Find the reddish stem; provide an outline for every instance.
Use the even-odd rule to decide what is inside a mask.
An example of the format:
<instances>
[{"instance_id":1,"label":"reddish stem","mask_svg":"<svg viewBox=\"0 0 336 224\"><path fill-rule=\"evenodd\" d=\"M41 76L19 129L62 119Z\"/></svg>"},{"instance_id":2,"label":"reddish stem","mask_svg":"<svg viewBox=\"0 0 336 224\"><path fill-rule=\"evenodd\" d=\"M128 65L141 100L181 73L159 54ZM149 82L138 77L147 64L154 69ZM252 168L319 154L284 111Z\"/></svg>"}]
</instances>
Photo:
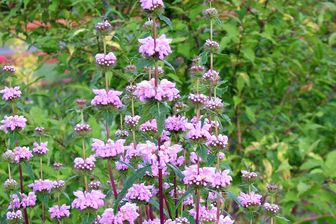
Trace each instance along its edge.
<instances>
[{"instance_id":1,"label":"reddish stem","mask_svg":"<svg viewBox=\"0 0 336 224\"><path fill-rule=\"evenodd\" d=\"M20 186L21 192L23 195L24 191L23 179L22 168L21 163L19 163L19 167L20 179ZM29 222L27 210L28 209L24 208L24 216L25 224L29 224Z\"/></svg>"},{"instance_id":2,"label":"reddish stem","mask_svg":"<svg viewBox=\"0 0 336 224\"><path fill-rule=\"evenodd\" d=\"M110 160L108 160L108 164L109 174L111 186L113 190L114 198L117 199L118 195L116 186L115 181L113 176L112 165Z\"/></svg>"},{"instance_id":3,"label":"reddish stem","mask_svg":"<svg viewBox=\"0 0 336 224\"><path fill-rule=\"evenodd\" d=\"M200 200L200 194L198 189L195 190L196 198L196 215L195 224L199 224L199 216Z\"/></svg>"},{"instance_id":4,"label":"reddish stem","mask_svg":"<svg viewBox=\"0 0 336 224\"><path fill-rule=\"evenodd\" d=\"M159 186L159 204L160 220L160 224L164 224L165 220L164 211L164 204L163 187L163 181L162 168L160 166L160 158L158 155L159 172L158 176ZM158 139L158 152L160 151L161 141L160 136Z\"/></svg>"},{"instance_id":5,"label":"reddish stem","mask_svg":"<svg viewBox=\"0 0 336 224\"><path fill-rule=\"evenodd\" d=\"M178 202L177 193L177 185L176 174L174 174L174 195L175 207L176 219L178 216L177 208L178 210L177 206Z\"/></svg>"}]
</instances>

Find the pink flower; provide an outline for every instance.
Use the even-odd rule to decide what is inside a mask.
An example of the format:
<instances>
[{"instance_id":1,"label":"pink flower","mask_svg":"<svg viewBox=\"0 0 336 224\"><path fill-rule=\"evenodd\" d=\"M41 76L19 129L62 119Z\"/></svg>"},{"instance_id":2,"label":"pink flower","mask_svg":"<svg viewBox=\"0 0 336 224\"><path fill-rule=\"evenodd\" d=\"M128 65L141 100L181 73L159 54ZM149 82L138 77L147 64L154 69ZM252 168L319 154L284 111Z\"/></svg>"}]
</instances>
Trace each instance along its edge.
<instances>
[{"instance_id":1,"label":"pink flower","mask_svg":"<svg viewBox=\"0 0 336 224\"><path fill-rule=\"evenodd\" d=\"M6 214L6 218L9 222L14 221L17 221L22 220L23 216L22 218L22 214L21 210L16 210L18 211L8 211ZM15 223L17 222L13 222Z\"/></svg>"},{"instance_id":2,"label":"pink flower","mask_svg":"<svg viewBox=\"0 0 336 224\"><path fill-rule=\"evenodd\" d=\"M169 44L172 42L172 39L168 39L165 34L162 35L156 39L155 43L154 40L151 36L143 39L139 39L138 41L139 41L141 45L139 48L139 53L141 53L144 57L148 57L157 56L162 60L171 53L172 53L172 51Z\"/></svg>"},{"instance_id":3,"label":"pink flower","mask_svg":"<svg viewBox=\"0 0 336 224\"><path fill-rule=\"evenodd\" d=\"M151 99L155 97L156 93L154 83L154 79L149 80L151 81L147 81L145 80L141 82L136 85L136 88L134 92L134 95L138 97L140 101L144 102L145 101L148 99Z\"/></svg>"},{"instance_id":4,"label":"pink flower","mask_svg":"<svg viewBox=\"0 0 336 224\"><path fill-rule=\"evenodd\" d=\"M110 90L106 91L105 89L94 89L93 92L97 95L92 99L91 104L94 106L111 106L115 108L120 109L123 105L119 97L121 94L121 92L119 91Z\"/></svg>"},{"instance_id":5,"label":"pink flower","mask_svg":"<svg viewBox=\"0 0 336 224\"><path fill-rule=\"evenodd\" d=\"M215 168L211 167L204 167L198 168L197 165L192 165L188 167L186 167L186 168L182 173L184 176L183 180L184 184L202 186L211 186L214 181Z\"/></svg>"},{"instance_id":6,"label":"pink flower","mask_svg":"<svg viewBox=\"0 0 336 224\"><path fill-rule=\"evenodd\" d=\"M160 101L172 101L179 98L179 90L176 89L175 85L176 84L171 82L166 79L161 80L157 88L155 88L154 81L154 79L150 79L152 80L146 81L146 80L141 82L136 85L136 88L134 92L134 95L138 97L140 101L144 102L144 101L148 100L153 99Z\"/></svg>"},{"instance_id":7,"label":"pink flower","mask_svg":"<svg viewBox=\"0 0 336 224\"><path fill-rule=\"evenodd\" d=\"M242 206L247 208L251 206L257 206L261 205L261 202L262 196L254 192L247 193L241 192L238 198L239 202L243 205Z\"/></svg>"},{"instance_id":8,"label":"pink flower","mask_svg":"<svg viewBox=\"0 0 336 224\"><path fill-rule=\"evenodd\" d=\"M129 127L133 127L137 126L140 119L140 116L139 115L131 116L130 115L126 115L124 121L125 119L125 124L131 126Z\"/></svg>"},{"instance_id":9,"label":"pink flower","mask_svg":"<svg viewBox=\"0 0 336 224\"><path fill-rule=\"evenodd\" d=\"M114 221L115 217L114 212L112 208L107 208L103 213L100 219L99 220L99 224L115 224Z\"/></svg>"},{"instance_id":10,"label":"pink flower","mask_svg":"<svg viewBox=\"0 0 336 224\"><path fill-rule=\"evenodd\" d=\"M15 86L17 87L5 87L4 89L0 90L0 93L3 94L2 99L6 101L14 100L20 98L22 93L19 86Z\"/></svg>"},{"instance_id":11,"label":"pink flower","mask_svg":"<svg viewBox=\"0 0 336 224\"><path fill-rule=\"evenodd\" d=\"M2 69L3 69L4 72L8 72L13 73L16 71L14 66L8 65L4 65Z\"/></svg>"},{"instance_id":12,"label":"pink flower","mask_svg":"<svg viewBox=\"0 0 336 224\"><path fill-rule=\"evenodd\" d=\"M224 170L222 171L217 171L213 174L213 178L212 187L217 188L224 188L230 185L233 177L229 176L229 170Z\"/></svg>"},{"instance_id":13,"label":"pink flower","mask_svg":"<svg viewBox=\"0 0 336 224\"><path fill-rule=\"evenodd\" d=\"M224 105L221 99L217 97L212 97L206 101L205 106L207 109L214 110L219 110L224 108Z\"/></svg>"},{"instance_id":14,"label":"pink flower","mask_svg":"<svg viewBox=\"0 0 336 224\"><path fill-rule=\"evenodd\" d=\"M25 128L26 126L27 119L26 118L22 116L15 115L13 116L5 116L3 120L1 121L0 130L3 130L6 134L9 131L21 130Z\"/></svg>"},{"instance_id":15,"label":"pink flower","mask_svg":"<svg viewBox=\"0 0 336 224\"><path fill-rule=\"evenodd\" d=\"M219 76L219 72L218 72L214 70L209 69L205 74L204 72L203 79L208 80L214 82L218 82L220 78Z\"/></svg>"},{"instance_id":16,"label":"pink flower","mask_svg":"<svg viewBox=\"0 0 336 224\"><path fill-rule=\"evenodd\" d=\"M164 7L164 4L162 0L140 0L141 6L144 10L153 10L158 7Z\"/></svg>"},{"instance_id":17,"label":"pink flower","mask_svg":"<svg viewBox=\"0 0 336 224\"><path fill-rule=\"evenodd\" d=\"M121 216L121 217L124 222L126 221L130 224L134 224L136 219L138 218L139 214L138 212L137 212L139 208L138 207L136 204L130 203L129 202L127 203L121 207L118 215Z\"/></svg>"},{"instance_id":18,"label":"pink flower","mask_svg":"<svg viewBox=\"0 0 336 224\"><path fill-rule=\"evenodd\" d=\"M103 200L106 196L99 190L92 190L91 192L87 192L79 191L74 192L74 194L76 197L72 203L72 207L80 210L91 209L98 209L104 206L104 202Z\"/></svg>"},{"instance_id":19,"label":"pink flower","mask_svg":"<svg viewBox=\"0 0 336 224\"><path fill-rule=\"evenodd\" d=\"M117 156L119 156L123 154L125 150L124 147L125 140L124 139L120 139L114 142L113 140L109 139L108 139L106 143L98 139L93 139L92 148L93 152L94 150L95 152L96 157L101 158L113 158Z\"/></svg>"},{"instance_id":20,"label":"pink flower","mask_svg":"<svg viewBox=\"0 0 336 224\"><path fill-rule=\"evenodd\" d=\"M46 154L48 151L48 147L47 149L48 142L44 142L39 144L40 143L34 142L33 145L34 146L32 151L37 154L42 155Z\"/></svg>"},{"instance_id":21,"label":"pink flower","mask_svg":"<svg viewBox=\"0 0 336 224\"><path fill-rule=\"evenodd\" d=\"M14 161L17 163L19 163L25 160L30 160L33 156L31 152L28 147L23 147L17 146L19 147L15 147L14 152Z\"/></svg>"},{"instance_id":22,"label":"pink flower","mask_svg":"<svg viewBox=\"0 0 336 224\"><path fill-rule=\"evenodd\" d=\"M227 147L228 143L228 137L224 135L218 134L220 135L211 135L208 139L206 143L207 146L212 148L219 149L223 149Z\"/></svg>"},{"instance_id":23,"label":"pink flower","mask_svg":"<svg viewBox=\"0 0 336 224\"><path fill-rule=\"evenodd\" d=\"M257 173L253 172L245 171L247 170L242 170L241 173L243 179L249 181L253 181L258 177Z\"/></svg>"},{"instance_id":24,"label":"pink flower","mask_svg":"<svg viewBox=\"0 0 336 224\"><path fill-rule=\"evenodd\" d=\"M12 194L11 196L11 200L8 208L11 209L18 209L30 207L34 207L35 206L37 197L36 196L34 192L29 192L28 195L21 193L19 198L18 194Z\"/></svg>"},{"instance_id":25,"label":"pink flower","mask_svg":"<svg viewBox=\"0 0 336 224\"><path fill-rule=\"evenodd\" d=\"M198 121L198 122L194 124L190 123L189 122L186 126L188 130L189 129L188 133L186 134L186 138L192 140L196 140L196 141L209 139L211 136L209 132L210 126L211 125L205 124L204 123L203 127L201 121Z\"/></svg>"},{"instance_id":26,"label":"pink flower","mask_svg":"<svg viewBox=\"0 0 336 224\"><path fill-rule=\"evenodd\" d=\"M50 180L46 179L45 180L39 179L41 180L35 180L32 184L28 185L30 189L31 188L34 192L48 192L50 193L54 186L54 182Z\"/></svg>"},{"instance_id":27,"label":"pink flower","mask_svg":"<svg viewBox=\"0 0 336 224\"><path fill-rule=\"evenodd\" d=\"M188 99L191 103L199 105L205 105L207 101L208 97L206 95L202 94L196 94L190 93L188 97Z\"/></svg>"},{"instance_id":28,"label":"pink flower","mask_svg":"<svg viewBox=\"0 0 336 224\"><path fill-rule=\"evenodd\" d=\"M219 224L233 224L234 223L234 219L233 221L229 216L225 216L224 218L224 215L220 215L219 220Z\"/></svg>"},{"instance_id":29,"label":"pink flower","mask_svg":"<svg viewBox=\"0 0 336 224\"><path fill-rule=\"evenodd\" d=\"M87 158L81 158L79 157L75 158L74 163L74 168L78 170L85 171L92 171L95 167L95 162L96 160L94 156L92 155Z\"/></svg>"},{"instance_id":30,"label":"pink flower","mask_svg":"<svg viewBox=\"0 0 336 224\"><path fill-rule=\"evenodd\" d=\"M96 63L101 66L110 67L114 65L116 63L117 59L115 55L111 52L107 53L109 54L104 54L102 53L96 54L95 59L96 59Z\"/></svg>"},{"instance_id":31,"label":"pink flower","mask_svg":"<svg viewBox=\"0 0 336 224\"><path fill-rule=\"evenodd\" d=\"M277 204L275 204L265 203L264 205L264 209L268 212L272 214L275 214L279 212L280 208Z\"/></svg>"},{"instance_id":32,"label":"pink flower","mask_svg":"<svg viewBox=\"0 0 336 224\"><path fill-rule=\"evenodd\" d=\"M152 193L153 187L152 185L147 186L143 183L139 184L135 184L130 188L129 188L127 193L125 197L129 200L134 200L146 202L150 202L149 201L153 195Z\"/></svg>"},{"instance_id":33,"label":"pink flower","mask_svg":"<svg viewBox=\"0 0 336 224\"><path fill-rule=\"evenodd\" d=\"M70 206L68 206L65 204L61 205L60 207L60 205L56 205L52 207L49 208L50 218L53 219L60 219L65 218L70 216L70 211L69 213Z\"/></svg>"},{"instance_id":34,"label":"pink flower","mask_svg":"<svg viewBox=\"0 0 336 224\"><path fill-rule=\"evenodd\" d=\"M157 125L156 119L152 119L140 125L139 130L143 132L155 132L156 134L157 130L158 132Z\"/></svg>"},{"instance_id":35,"label":"pink flower","mask_svg":"<svg viewBox=\"0 0 336 224\"><path fill-rule=\"evenodd\" d=\"M165 129L171 132L183 132L187 129L186 126L186 125L188 122L186 117L178 115L168 117L165 121Z\"/></svg>"}]
</instances>

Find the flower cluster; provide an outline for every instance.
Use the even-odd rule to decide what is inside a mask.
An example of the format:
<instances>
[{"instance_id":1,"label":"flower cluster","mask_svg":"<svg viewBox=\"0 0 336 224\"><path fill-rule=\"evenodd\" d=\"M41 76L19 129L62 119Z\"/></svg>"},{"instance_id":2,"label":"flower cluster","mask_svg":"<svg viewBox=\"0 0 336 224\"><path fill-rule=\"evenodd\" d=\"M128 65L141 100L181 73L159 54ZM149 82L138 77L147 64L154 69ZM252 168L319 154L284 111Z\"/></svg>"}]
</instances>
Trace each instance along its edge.
<instances>
[{"instance_id":1,"label":"flower cluster","mask_svg":"<svg viewBox=\"0 0 336 224\"><path fill-rule=\"evenodd\" d=\"M81 171L92 171L95 167L95 161L96 161L95 157L91 155L87 158L81 158L79 157L75 158L74 163L74 168Z\"/></svg>"},{"instance_id":2,"label":"flower cluster","mask_svg":"<svg viewBox=\"0 0 336 224\"><path fill-rule=\"evenodd\" d=\"M152 37L148 37L143 39L139 39L139 43L142 45L139 48L139 53L140 53L145 57L157 57L162 60L171 53L172 53L170 46L171 41L172 43L172 39L167 38L165 34L163 34L158 38L154 40L154 38Z\"/></svg>"},{"instance_id":3,"label":"flower cluster","mask_svg":"<svg viewBox=\"0 0 336 224\"><path fill-rule=\"evenodd\" d=\"M148 201L152 198L153 194L152 195L153 186L146 186L146 185L142 183L140 184L134 184L128 191L125 197L129 200L133 200L145 202L150 202Z\"/></svg>"},{"instance_id":4,"label":"flower cluster","mask_svg":"<svg viewBox=\"0 0 336 224\"><path fill-rule=\"evenodd\" d=\"M24 129L26 126L27 119L25 117L17 115L13 115L15 116L5 116L3 120L1 121L0 130L2 130L6 133L10 132L8 131L13 131L20 130Z\"/></svg>"},{"instance_id":5,"label":"flower cluster","mask_svg":"<svg viewBox=\"0 0 336 224\"><path fill-rule=\"evenodd\" d=\"M9 209L18 209L30 207L35 207L37 198L34 192L29 192L28 195L24 194L25 193L16 194L12 194L11 196L11 200L9 204Z\"/></svg>"},{"instance_id":6,"label":"flower cluster","mask_svg":"<svg viewBox=\"0 0 336 224\"><path fill-rule=\"evenodd\" d=\"M93 92L97 95L92 99L91 104L94 106L104 107L108 107L109 106L113 108L120 109L123 105L119 97L121 94L121 92L119 91L110 90L100 89L94 89Z\"/></svg>"},{"instance_id":7,"label":"flower cluster","mask_svg":"<svg viewBox=\"0 0 336 224\"><path fill-rule=\"evenodd\" d=\"M17 99L21 97L22 92L20 91L20 87L18 86L14 87L5 87L4 89L0 90L0 93L3 94L2 99L6 101L9 101Z\"/></svg>"},{"instance_id":8,"label":"flower cluster","mask_svg":"<svg viewBox=\"0 0 336 224\"><path fill-rule=\"evenodd\" d=\"M134 91L134 95L138 97L140 101L145 102L143 101L150 100L165 101L172 101L179 98L179 90L176 89L175 85L176 84L171 82L166 79L161 80L157 87L155 87L155 81L156 80L152 79L148 81L145 80L141 82L136 85L136 90Z\"/></svg>"},{"instance_id":9,"label":"flower cluster","mask_svg":"<svg viewBox=\"0 0 336 224\"><path fill-rule=\"evenodd\" d=\"M65 204L61 205L56 205L52 207L49 208L50 218L53 219L60 219L65 218L70 216L70 210L69 212L70 207Z\"/></svg>"},{"instance_id":10,"label":"flower cluster","mask_svg":"<svg viewBox=\"0 0 336 224\"><path fill-rule=\"evenodd\" d=\"M54 187L54 182L50 180L46 179L45 180L41 179L39 180L35 180L32 184L28 185L35 193L40 192L45 192L50 193L51 191Z\"/></svg>"},{"instance_id":11,"label":"flower cluster","mask_svg":"<svg viewBox=\"0 0 336 224\"><path fill-rule=\"evenodd\" d=\"M100 66L105 67L109 67L114 66L117 60L116 55L115 57L114 53L110 52L107 54L96 54L95 59L96 59L96 63Z\"/></svg>"},{"instance_id":12,"label":"flower cluster","mask_svg":"<svg viewBox=\"0 0 336 224\"><path fill-rule=\"evenodd\" d=\"M238 199L242 206L248 208L252 206L259 206L261 205L261 201L262 197L261 195L254 192L247 193L241 192L238 198Z\"/></svg>"},{"instance_id":13,"label":"flower cluster","mask_svg":"<svg viewBox=\"0 0 336 224\"><path fill-rule=\"evenodd\" d=\"M93 209L95 210L100 208L104 206L104 199L106 196L99 190L93 190L89 192L78 191L74 192L75 197L76 197L73 201L71 205L72 207L77 209L80 210Z\"/></svg>"},{"instance_id":14,"label":"flower cluster","mask_svg":"<svg viewBox=\"0 0 336 224\"><path fill-rule=\"evenodd\" d=\"M114 141L110 139L109 138L105 144L102 140L97 139L93 139L92 148L93 151L95 151L95 156L98 158L113 158L115 157L123 154L125 150L124 147L125 140L123 139L118 140L114 142Z\"/></svg>"},{"instance_id":15,"label":"flower cluster","mask_svg":"<svg viewBox=\"0 0 336 224\"><path fill-rule=\"evenodd\" d=\"M32 151L34 151L32 152L39 155L43 155L47 153L48 151L48 147L47 149L48 142L43 142L39 144L40 143L34 142L33 145L34 146Z\"/></svg>"}]
</instances>

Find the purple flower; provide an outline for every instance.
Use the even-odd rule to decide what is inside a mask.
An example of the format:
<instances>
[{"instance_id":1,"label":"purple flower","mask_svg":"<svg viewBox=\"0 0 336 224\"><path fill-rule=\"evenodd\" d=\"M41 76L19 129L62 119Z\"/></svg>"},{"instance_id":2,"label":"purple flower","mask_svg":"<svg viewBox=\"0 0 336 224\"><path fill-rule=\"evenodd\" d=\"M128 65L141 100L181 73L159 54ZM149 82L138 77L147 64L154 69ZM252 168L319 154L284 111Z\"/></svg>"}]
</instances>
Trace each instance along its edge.
<instances>
[{"instance_id":1,"label":"purple flower","mask_svg":"<svg viewBox=\"0 0 336 224\"><path fill-rule=\"evenodd\" d=\"M188 130L189 129L188 133L186 134L186 138L191 140L200 141L208 139L211 137L210 132L209 134L210 125L206 124L205 123L202 127L201 121L198 121L198 122L194 124L190 123L189 122L186 126Z\"/></svg>"},{"instance_id":2,"label":"purple flower","mask_svg":"<svg viewBox=\"0 0 336 224\"><path fill-rule=\"evenodd\" d=\"M220 46L217 42L212 40L208 39L205 44L204 47L206 51L214 53L218 51Z\"/></svg>"},{"instance_id":3,"label":"purple flower","mask_svg":"<svg viewBox=\"0 0 336 224\"><path fill-rule=\"evenodd\" d=\"M222 224L233 224L234 223L234 219L233 221L229 216L225 216L225 217L222 215L220 215L219 220L219 222L217 223Z\"/></svg>"},{"instance_id":4,"label":"purple flower","mask_svg":"<svg viewBox=\"0 0 336 224\"><path fill-rule=\"evenodd\" d=\"M94 190L99 190L101 186L101 182L99 181L91 181L88 185L89 189Z\"/></svg>"},{"instance_id":5,"label":"purple flower","mask_svg":"<svg viewBox=\"0 0 336 224\"><path fill-rule=\"evenodd\" d=\"M218 82L220 78L219 76L219 72L215 71L216 70L209 69L205 74L204 72L203 79L208 80L214 82Z\"/></svg>"},{"instance_id":6,"label":"purple flower","mask_svg":"<svg viewBox=\"0 0 336 224\"><path fill-rule=\"evenodd\" d=\"M168 39L165 34L162 34L154 43L154 39L151 36L143 39L138 40L141 45L139 48L139 53L140 53L145 57L151 57L156 56L160 59L162 60L171 53L172 53L172 51L169 44L172 42L172 39Z\"/></svg>"},{"instance_id":7,"label":"purple flower","mask_svg":"<svg viewBox=\"0 0 336 224\"><path fill-rule=\"evenodd\" d=\"M169 116L165 121L165 129L171 132L183 132L187 130L186 125L188 122L186 117L179 115Z\"/></svg>"},{"instance_id":8,"label":"purple flower","mask_svg":"<svg viewBox=\"0 0 336 224\"><path fill-rule=\"evenodd\" d=\"M99 224L114 224L114 221L115 217L114 212L112 208L107 208L103 213L100 219L99 220Z\"/></svg>"},{"instance_id":9,"label":"purple flower","mask_svg":"<svg viewBox=\"0 0 336 224\"><path fill-rule=\"evenodd\" d=\"M95 167L95 162L96 160L94 156L92 155L87 158L81 158L79 157L75 158L74 163L74 168L81 171L92 171Z\"/></svg>"},{"instance_id":10,"label":"purple flower","mask_svg":"<svg viewBox=\"0 0 336 224\"><path fill-rule=\"evenodd\" d=\"M32 184L28 185L33 191L37 193L38 192L46 192L50 193L54 186L54 185L53 181L46 179L45 180L41 179L39 180L35 180Z\"/></svg>"},{"instance_id":11,"label":"purple flower","mask_svg":"<svg viewBox=\"0 0 336 224\"><path fill-rule=\"evenodd\" d=\"M208 139L206 143L207 146L212 148L219 149L225 149L227 147L228 143L228 137L224 135L218 134L220 135L211 135Z\"/></svg>"},{"instance_id":12,"label":"purple flower","mask_svg":"<svg viewBox=\"0 0 336 224\"><path fill-rule=\"evenodd\" d=\"M33 156L33 155L29 149L30 148L26 147L17 146L16 148L15 146L14 153L14 159L15 163L19 163L23 161L30 160Z\"/></svg>"},{"instance_id":13,"label":"purple flower","mask_svg":"<svg viewBox=\"0 0 336 224\"><path fill-rule=\"evenodd\" d=\"M224 170L222 171L216 171L213 176L213 178L212 187L217 188L224 188L230 185L233 177L229 176L229 170Z\"/></svg>"},{"instance_id":14,"label":"purple flower","mask_svg":"<svg viewBox=\"0 0 336 224\"><path fill-rule=\"evenodd\" d=\"M102 140L97 139L93 139L92 148L93 152L94 150L95 152L96 157L101 158L113 158L117 156L119 156L123 154L125 150L124 147L125 140L124 139L120 139L114 142L114 141L110 139L109 138L105 144Z\"/></svg>"},{"instance_id":15,"label":"purple flower","mask_svg":"<svg viewBox=\"0 0 336 224\"><path fill-rule=\"evenodd\" d=\"M158 7L164 7L164 4L162 0L140 0L141 6L144 10L153 10Z\"/></svg>"},{"instance_id":16,"label":"purple flower","mask_svg":"<svg viewBox=\"0 0 336 224\"><path fill-rule=\"evenodd\" d=\"M275 204L265 203L264 205L264 209L268 212L272 214L275 214L279 212L280 208L277 204Z\"/></svg>"},{"instance_id":17,"label":"purple flower","mask_svg":"<svg viewBox=\"0 0 336 224\"><path fill-rule=\"evenodd\" d=\"M25 193L20 193L20 197L19 198L18 194L12 194L11 196L11 200L8 208L11 209L18 209L30 207L34 207L36 204L36 200L37 198L34 192L29 192L28 195L24 194Z\"/></svg>"},{"instance_id":18,"label":"purple flower","mask_svg":"<svg viewBox=\"0 0 336 224\"><path fill-rule=\"evenodd\" d=\"M217 97L212 97L206 101L205 106L207 108L211 110L219 110L224 108L224 105L221 99Z\"/></svg>"},{"instance_id":19,"label":"purple flower","mask_svg":"<svg viewBox=\"0 0 336 224\"><path fill-rule=\"evenodd\" d=\"M158 131L157 126L157 124L156 119L152 119L140 125L139 130L143 132L152 132L156 133Z\"/></svg>"},{"instance_id":20,"label":"purple flower","mask_svg":"<svg viewBox=\"0 0 336 224\"><path fill-rule=\"evenodd\" d=\"M130 188L129 188L127 193L125 197L129 200L133 200L145 202L149 202L149 201L153 196L152 192L153 188L153 186L151 185L147 186L143 183L139 184L135 184Z\"/></svg>"},{"instance_id":21,"label":"purple flower","mask_svg":"<svg viewBox=\"0 0 336 224\"><path fill-rule=\"evenodd\" d=\"M50 218L53 219L59 219L66 218L70 216L70 211L69 213L70 206L68 206L65 204L61 205L56 205L52 207L49 208Z\"/></svg>"},{"instance_id":22,"label":"purple flower","mask_svg":"<svg viewBox=\"0 0 336 224\"><path fill-rule=\"evenodd\" d=\"M6 217L7 221L11 222L14 221L19 222L17 221L22 220L23 216L22 218L22 214L21 210L16 210L18 211L9 211L6 213Z\"/></svg>"},{"instance_id":23,"label":"purple flower","mask_svg":"<svg viewBox=\"0 0 336 224\"><path fill-rule=\"evenodd\" d=\"M55 190L59 191L63 189L65 185L65 182L62 180L55 180L57 181L53 181L53 190Z\"/></svg>"},{"instance_id":24,"label":"purple flower","mask_svg":"<svg viewBox=\"0 0 336 224\"><path fill-rule=\"evenodd\" d=\"M261 202L262 196L254 192L247 193L241 192L238 198L239 202L243 205L242 206L247 208L251 206L260 206L261 204Z\"/></svg>"},{"instance_id":25,"label":"purple flower","mask_svg":"<svg viewBox=\"0 0 336 224\"><path fill-rule=\"evenodd\" d=\"M211 167L204 167L198 168L198 166L196 165L192 165L187 167L186 168L183 172L182 172L184 176L183 180L184 184L202 186L211 186L214 181L213 177L214 177L215 172L215 168Z\"/></svg>"},{"instance_id":26,"label":"purple flower","mask_svg":"<svg viewBox=\"0 0 336 224\"><path fill-rule=\"evenodd\" d=\"M11 191L9 190L13 190L16 189L17 185L17 184L16 180L15 180L11 178L7 179L4 183L4 187L5 189Z\"/></svg>"},{"instance_id":27,"label":"purple flower","mask_svg":"<svg viewBox=\"0 0 336 224\"><path fill-rule=\"evenodd\" d=\"M107 53L109 54L104 54L102 53L96 54L95 59L96 59L96 63L101 66L104 67L111 67L116 63L117 59L115 55L111 52Z\"/></svg>"},{"instance_id":28,"label":"purple flower","mask_svg":"<svg viewBox=\"0 0 336 224\"><path fill-rule=\"evenodd\" d=\"M145 80L141 82L136 85L136 90L134 91L134 95L138 97L140 101L144 102L144 101L148 100L153 99L160 101L166 101L164 100L171 101L180 98L179 94L179 90L176 89L175 85L176 84L171 82L166 79L161 80L157 88L155 88L154 79L152 79L148 81Z\"/></svg>"},{"instance_id":29,"label":"purple flower","mask_svg":"<svg viewBox=\"0 0 336 224\"><path fill-rule=\"evenodd\" d=\"M110 30L112 27L110 23L106 20L102 22L98 22L95 27L95 29L98 31L102 31L100 32Z\"/></svg>"},{"instance_id":30,"label":"purple flower","mask_svg":"<svg viewBox=\"0 0 336 224\"><path fill-rule=\"evenodd\" d=\"M72 208L75 208L82 211L82 210L89 209L98 209L104 206L104 200L103 200L106 196L99 190L93 190L89 192L78 191L74 192L74 194L76 197L72 203Z\"/></svg>"},{"instance_id":31,"label":"purple flower","mask_svg":"<svg viewBox=\"0 0 336 224\"><path fill-rule=\"evenodd\" d=\"M139 215L138 210L139 209L137 205L132 203L127 202L126 204L121 207L119 212L118 214L124 222L127 221L127 223L134 224L136 219L137 219Z\"/></svg>"},{"instance_id":32,"label":"purple flower","mask_svg":"<svg viewBox=\"0 0 336 224\"><path fill-rule=\"evenodd\" d=\"M48 151L48 147L47 149L48 142L43 142L39 144L40 143L34 142L33 145L34 146L32 151L34 151L32 152L39 155L43 155L47 153Z\"/></svg>"},{"instance_id":33,"label":"purple flower","mask_svg":"<svg viewBox=\"0 0 336 224\"><path fill-rule=\"evenodd\" d=\"M205 105L208 99L208 97L206 95L202 94L198 94L190 93L188 97L188 99L191 103L199 105Z\"/></svg>"},{"instance_id":34,"label":"purple flower","mask_svg":"<svg viewBox=\"0 0 336 224\"><path fill-rule=\"evenodd\" d=\"M4 72L14 73L16 71L14 66L8 65L4 65L2 69L3 69Z\"/></svg>"},{"instance_id":35,"label":"purple flower","mask_svg":"<svg viewBox=\"0 0 336 224\"><path fill-rule=\"evenodd\" d=\"M3 120L1 121L0 130L2 130L6 133L8 133L10 131L21 130L25 128L26 126L27 119L25 117L17 115L13 115L15 116L5 116Z\"/></svg>"},{"instance_id":36,"label":"purple flower","mask_svg":"<svg viewBox=\"0 0 336 224\"><path fill-rule=\"evenodd\" d=\"M14 87L5 87L4 89L0 90L0 93L3 94L2 99L6 101L9 101L17 99L21 97L22 92L20 91L20 87L18 86Z\"/></svg>"},{"instance_id":37,"label":"purple flower","mask_svg":"<svg viewBox=\"0 0 336 224\"><path fill-rule=\"evenodd\" d=\"M140 119L140 116L138 115L133 116L129 115L126 115L124 121L125 119L125 124L131 126L129 127L133 127L137 126Z\"/></svg>"},{"instance_id":38,"label":"purple flower","mask_svg":"<svg viewBox=\"0 0 336 224\"><path fill-rule=\"evenodd\" d=\"M119 97L121 94L121 92L119 91L110 90L106 91L105 89L94 89L93 92L97 95L92 99L91 104L94 106L111 106L114 108L120 109L123 105Z\"/></svg>"},{"instance_id":39,"label":"purple flower","mask_svg":"<svg viewBox=\"0 0 336 224\"><path fill-rule=\"evenodd\" d=\"M242 170L241 173L243 179L247 181L253 181L258 177L257 173L253 172L245 171L247 170Z\"/></svg>"},{"instance_id":40,"label":"purple flower","mask_svg":"<svg viewBox=\"0 0 336 224\"><path fill-rule=\"evenodd\" d=\"M79 135L84 136L90 133L92 130L89 124L81 123L77 124L76 125L74 128L74 131Z\"/></svg>"}]
</instances>

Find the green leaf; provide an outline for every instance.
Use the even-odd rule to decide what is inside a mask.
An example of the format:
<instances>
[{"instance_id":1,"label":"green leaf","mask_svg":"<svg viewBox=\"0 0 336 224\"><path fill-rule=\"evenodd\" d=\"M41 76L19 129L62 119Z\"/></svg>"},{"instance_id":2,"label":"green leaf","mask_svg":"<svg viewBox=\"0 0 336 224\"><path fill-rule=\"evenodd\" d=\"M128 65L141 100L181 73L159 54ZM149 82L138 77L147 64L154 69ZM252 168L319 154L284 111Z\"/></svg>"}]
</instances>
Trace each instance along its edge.
<instances>
[{"instance_id":1,"label":"green leaf","mask_svg":"<svg viewBox=\"0 0 336 224\"><path fill-rule=\"evenodd\" d=\"M172 164L168 163L168 165L167 163L168 167L170 167L181 181L184 177L184 176L180 170L179 168Z\"/></svg>"},{"instance_id":2,"label":"green leaf","mask_svg":"<svg viewBox=\"0 0 336 224\"><path fill-rule=\"evenodd\" d=\"M298 191L299 195L298 193L299 197L301 195L311 188L310 186L302 182L300 182L297 186Z\"/></svg>"},{"instance_id":3,"label":"green leaf","mask_svg":"<svg viewBox=\"0 0 336 224\"><path fill-rule=\"evenodd\" d=\"M251 110L251 108L246 106L245 109L246 114L249 120L253 123L257 122L256 121L255 113Z\"/></svg>"},{"instance_id":4,"label":"green leaf","mask_svg":"<svg viewBox=\"0 0 336 224\"><path fill-rule=\"evenodd\" d=\"M35 179L33 170L31 164L27 161L25 161L24 165L25 163L25 169L29 176L32 181L36 180Z\"/></svg>"},{"instance_id":5,"label":"green leaf","mask_svg":"<svg viewBox=\"0 0 336 224\"><path fill-rule=\"evenodd\" d=\"M162 15L162 14L159 16L160 20L161 20L166 23L169 27L171 29L173 29L173 26L171 20L167 17Z\"/></svg>"},{"instance_id":6,"label":"green leaf","mask_svg":"<svg viewBox=\"0 0 336 224\"><path fill-rule=\"evenodd\" d=\"M244 48L242 51L244 57L253 63L255 60L255 55L254 51L250 48Z\"/></svg>"}]
</instances>

